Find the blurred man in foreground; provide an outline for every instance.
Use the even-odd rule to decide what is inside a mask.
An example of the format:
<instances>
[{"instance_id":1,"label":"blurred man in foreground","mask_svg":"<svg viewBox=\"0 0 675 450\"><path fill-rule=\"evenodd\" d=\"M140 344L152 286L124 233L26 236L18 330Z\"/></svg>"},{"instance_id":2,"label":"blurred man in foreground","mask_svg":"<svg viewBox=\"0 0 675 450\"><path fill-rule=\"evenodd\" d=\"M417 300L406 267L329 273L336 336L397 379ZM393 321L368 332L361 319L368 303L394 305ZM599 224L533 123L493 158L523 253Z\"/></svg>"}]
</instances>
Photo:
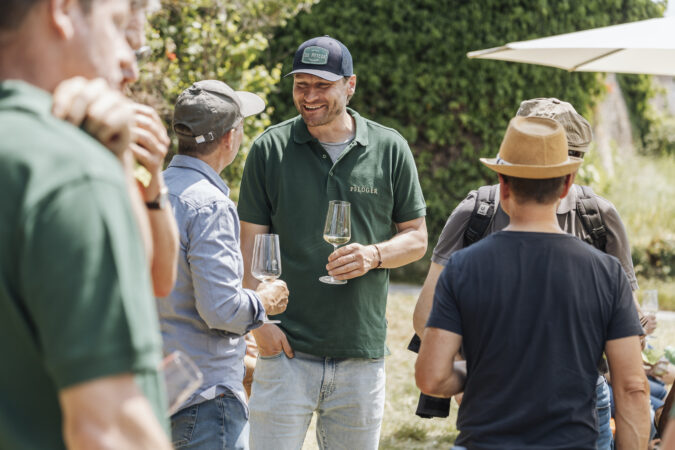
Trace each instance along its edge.
<instances>
[{"instance_id":1,"label":"blurred man in foreground","mask_svg":"<svg viewBox=\"0 0 675 450\"><path fill-rule=\"evenodd\" d=\"M161 344L141 239L132 215L121 166L109 151L78 129L51 116L51 94L61 81L76 76L103 77L114 87L122 81L122 67L134 57L123 35L130 12L127 0L87 0L64 2L53 0L5 1L0 22L0 121L0 187L7 197L0 205L0 242L4 242L0 256L0 340L6 369L0 376L0 386L5 400L0 408L0 448L170 448L163 426L166 405L157 367L161 358ZM105 139L118 149L128 148L131 130L123 125ZM131 110L117 107L111 121L128 124ZM119 99L112 94L111 103Z\"/></svg>"}]
</instances>

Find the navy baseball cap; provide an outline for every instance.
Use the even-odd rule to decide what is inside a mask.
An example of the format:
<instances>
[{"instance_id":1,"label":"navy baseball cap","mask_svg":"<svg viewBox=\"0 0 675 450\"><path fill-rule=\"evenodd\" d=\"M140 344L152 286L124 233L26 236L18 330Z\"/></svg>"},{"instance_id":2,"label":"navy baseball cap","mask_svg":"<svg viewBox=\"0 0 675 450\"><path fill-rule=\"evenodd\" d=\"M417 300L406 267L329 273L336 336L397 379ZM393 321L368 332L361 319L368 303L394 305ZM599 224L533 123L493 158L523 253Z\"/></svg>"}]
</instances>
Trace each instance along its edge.
<instances>
[{"instance_id":1,"label":"navy baseball cap","mask_svg":"<svg viewBox=\"0 0 675 450\"><path fill-rule=\"evenodd\" d=\"M353 64L351 55L348 49L339 41L328 36L323 36L311 39L300 45L295 54L292 69L286 76L298 73L305 73L317 76L330 81L336 81L341 78L353 75Z\"/></svg>"}]
</instances>

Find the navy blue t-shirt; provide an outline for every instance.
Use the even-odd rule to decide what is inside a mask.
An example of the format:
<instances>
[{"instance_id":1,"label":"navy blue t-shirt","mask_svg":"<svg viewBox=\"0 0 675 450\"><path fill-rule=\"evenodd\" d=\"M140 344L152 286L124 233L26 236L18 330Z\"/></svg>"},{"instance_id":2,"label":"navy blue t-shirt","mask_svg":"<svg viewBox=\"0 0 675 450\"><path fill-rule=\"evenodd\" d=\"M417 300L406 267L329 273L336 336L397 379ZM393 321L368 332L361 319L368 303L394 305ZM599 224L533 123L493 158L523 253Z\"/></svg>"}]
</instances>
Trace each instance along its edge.
<instances>
[{"instance_id":1,"label":"navy blue t-shirt","mask_svg":"<svg viewBox=\"0 0 675 450\"><path fill-rule=\"evenodd\" d=\"M597 434L597 418L595 413L597 366L607 341L642 333L628 280L618 260L567 234L500 231L452 255L437 284L433 307L427 325L460 334L467 363L467 382L456 422L460 433L456 443L472 449L545 448L595 449Z\"/></svg>"}]
</instances>

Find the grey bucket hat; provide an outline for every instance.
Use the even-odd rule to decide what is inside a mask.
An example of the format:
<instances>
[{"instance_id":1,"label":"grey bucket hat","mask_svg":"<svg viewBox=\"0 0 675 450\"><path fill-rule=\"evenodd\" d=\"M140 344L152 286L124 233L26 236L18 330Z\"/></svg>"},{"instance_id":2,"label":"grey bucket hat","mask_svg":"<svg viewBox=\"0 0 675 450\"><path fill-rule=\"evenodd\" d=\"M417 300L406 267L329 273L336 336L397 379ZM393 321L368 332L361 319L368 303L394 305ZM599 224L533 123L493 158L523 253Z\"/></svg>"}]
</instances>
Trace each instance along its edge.
<instances>
[{"instance_id":1,"label":"grey bucket hat","mask_svg":"<svg viewBox=\"0 0 675 450\"><path fill-rule=\"evenodd\" d=\"M592 130L590 124L584 117L577 113L573 106L569 103L555 98L536 98L523 101L516 115L518 116L529 117L533 116L553 119L562 125L566 135L568 144L568 149L584 153L588 151L588 148L592 140Z\"/></svg>"}]
</instances>

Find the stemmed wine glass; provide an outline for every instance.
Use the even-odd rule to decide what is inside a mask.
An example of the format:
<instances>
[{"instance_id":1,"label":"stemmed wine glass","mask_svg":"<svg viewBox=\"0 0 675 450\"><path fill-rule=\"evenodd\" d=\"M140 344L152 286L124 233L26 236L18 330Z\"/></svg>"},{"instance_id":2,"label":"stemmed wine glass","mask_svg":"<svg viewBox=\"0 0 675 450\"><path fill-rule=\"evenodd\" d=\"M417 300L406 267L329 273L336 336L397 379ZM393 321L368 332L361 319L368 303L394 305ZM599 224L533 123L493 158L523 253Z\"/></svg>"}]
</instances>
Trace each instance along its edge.
<instances>
[{"instance_id":1,"label":"stemmed wine glass","mask_svg":"<svg viewBox=\"0 0 675 450\"><path fill-rule=\"evenodd\" d=\"M645 290L643 295L642 302L642 309L643 313L655 316L658 311L659 307L658 302L658 290ZM647 337L655 338L656 336L653 334Z\"/></svg>"},{"instance_id":2,"label":"stemmed wine glass","mask_svg":"<svg viewBox=\"0 0 675 450\"><path fill-rule=\"evenodd\" d=\"M186 354L179 350L176 350L164 358L159 367L164 379L167 395L168 407L167 416L170 416L177 412L180 406L201 386L203 379L203 374L192 360Z\"/></svg>"},{"instance_id":3,"label":"stemmed wine glass","mask_svg":"<svg viewBox=\"0 0 675 450\"><path fill-rule=\"evenodd\" d=\"M333 245L335 251L339 245L346 244L351 238L350 211L350 203L345 201L331 200L329 203L324 230L323 237L325 241ZM319 278L322 283L339 285L346 284L347 280L338 280L330 276L323 276Z\"/></svg>"},{"instance_id":4,"label":"stemmed wine glass","mask_svg":"<svg viewBox=\"0 0 675 450\"><path fill-rule=\"evenodd\" d=\"M271 282L277 279L281 274L281 262L279 242L279 236L276 234L257 234L255 237L251 269L252 276L264 283ZM263 323L280 323L279 320L269 320L266 315Z\"/></svg>"}]
</instances>

